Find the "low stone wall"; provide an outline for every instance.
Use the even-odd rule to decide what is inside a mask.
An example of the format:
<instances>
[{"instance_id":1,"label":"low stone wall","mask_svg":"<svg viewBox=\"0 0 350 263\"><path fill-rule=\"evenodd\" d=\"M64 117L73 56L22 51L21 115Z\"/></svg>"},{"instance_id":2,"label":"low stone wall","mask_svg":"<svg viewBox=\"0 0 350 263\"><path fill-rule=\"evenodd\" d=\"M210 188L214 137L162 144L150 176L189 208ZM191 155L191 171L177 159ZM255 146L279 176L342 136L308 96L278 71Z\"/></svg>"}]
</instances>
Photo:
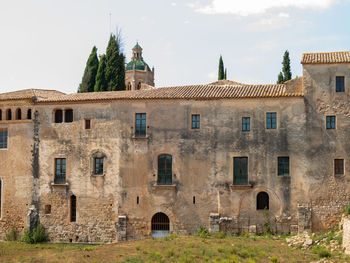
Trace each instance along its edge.
<instances>
[{"instance_id":1,"label":"low stone wall","mask_svg":"<svg viewBox=\"0 0 350 263\"><path fill-rule=\"evenodd\" d=\"M350 254L350 217L348 216L347 216L343 218L343 247L345 248L345 252L346 254Z\"/></svg>"}]
</instances>

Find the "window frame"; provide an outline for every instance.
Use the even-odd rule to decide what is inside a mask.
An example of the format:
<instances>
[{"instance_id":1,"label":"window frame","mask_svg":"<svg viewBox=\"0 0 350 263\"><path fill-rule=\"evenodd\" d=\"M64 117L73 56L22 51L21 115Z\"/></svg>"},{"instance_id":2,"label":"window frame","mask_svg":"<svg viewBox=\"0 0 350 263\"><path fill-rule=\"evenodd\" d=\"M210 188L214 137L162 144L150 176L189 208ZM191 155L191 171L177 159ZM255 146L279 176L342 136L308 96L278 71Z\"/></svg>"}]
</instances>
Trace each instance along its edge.
<instances>
[{"instance_id":1,"label":"window frame","mask_svg":"<svg viewBox=\"0 0 350 263\"><path fill-rule=\"evenodd\" d=\"M192 114L191 115L191 129L194 130L199 130L200 128L200 114L196 113Z\"/></svg>"},{"instance_id":2,"label":"window frame","mask_svg":"<svg viewBox=\"0 0 350 263\"><path fill-rule=\"evenodd\" d=\"M72 223L77 222L77 197L73 194L72 194L69 199L69 209L70 207L69 214L69 222L74 222ZM74 206L73 205L73 199L74 201ZM73 206L74 208L74 210L73 211Z\"/></svg>"},{"instance_id":3,"label":"window frame","mask_svg":"<svg viewBox=\"0 0 350 263\"><path fill-rule=\"evenodd\" d=\"M87 130L91 130L91 119L84 119L84 129Z\"/></svg>"},{"instance_id":4,"label":"window frame","mask_svg":"<svg viewBox=\"0 0 350 263\"><path fill-rule=\"evenodd\" d=\"M249 185L249 160L248 156L234 156L232 161L233 163L233 185L236 186L245 186ZM245 176L241 174L239 177L236 174L236 160L240 160L240 165L242 164L242 160L245 159L246 159L246 179L243 183L242 177ZM242 170L241 168L240 170ZM239 178L241 179L238 179Z\"/></svg>"},{"instance_id":5,"label":"window frame","mask_svg":"<svg viewBox=\"0 0 350 263\"><path fill-rule=\"evenodd\" d=\"M278 120L277 116L277 112L266 112L265 116L265 120L266 124L265 126L267 130L276 130L278 126L277 124ZM273 126L273 119L275 120L274 127ZM272 118L273 114L274 116L274 118ZM269 116L270 114L271 116L270 118Z\"/></svg>"},{"instance_id":6,"label":"window frame","mask_svg":"<svg viewBox=\"0 0 350 263\"><path fill-rule=\"evenodd\" d=\"M333 172L335 176L341 176L345 175L345 160L341 158L335 158L333 163L334 167L334 171ZM340 173L336 171L339 171L339 168L337 166L337 162L338 162L341 161L341 170L340 168L341 172Z\"/></svg>"},{"instance_id":7,"label":"window frame","mask_svg":"<svg viewBox=\"0 0 350 263\"><path fill-rule=\"evenodd\" d=\"M6 143L1 143L0 144L0 150L5 150L9 148L9 133L7 128L0 128L0 138L6 137ZM6 132L6 136L2 136L1 133L5 131ZM7 147L2 147L3 144Z\"/></svg>"},{"instance_id":8,"label":"window frame","mask_svg":"<svg viewBox=\"0 0 350 263\"><path fill-rule=\"evenodd\" d=\"M163 154L159 154L157 157L157 185L172 185L173 183L173 156L169 154L165 153ZM160 168L161 162L160 164L160 159L161 157L165 157L164 160L164 168ZM167 167L168 163L168 157L170 157L170 168ZM163 171L160 170L165 170Z\"/></svg>"},{"instance_id":9,"label":"window frame","mask_svg":"<svg viewBox=\"0 0 350 263\"><path fill-rule=\"evenodd\" d=\"M291 168L290 161L290 157L288 156L278 156L277 159L277 175L280 176L290 176L291 174L291 173L290 166ZM283 169L283 173L280 173L280 160L286 159L287 157L288 159L288 172L286 175L285 170L285 166ZM285 163L281 163L281 165L285 165Z\"/></svg>"},{"instance_id":10,"label":"window frame","mask_svg":"<svg viewBox=\"0 0 350 263\"><path fill-rule=\"evenodd\" d=\"M338 92L345 92L345 76L343 75L337 75L335 79L335 91ZM340 84L339 89L338 87L338 83ZM338 81L338 80L342 80L343 81Z\"/></svg>"},{"instance_id":11,"label":"window frame","mask_svg":"<svg viewBox=\"0 0 350 263\"><path fill-rule=\"evenodd\" d=\"M66 158L58 157L59 158L54 158L54 184L66 184L67 182L67 160ZM58 161L62 162L60 165L60 172L58 175L57 170ZM64 166L64 173L62 172L63 168ZM64 160L64 164L63 166L63 162ZM64 176L61 175L65 174L64 175ZM63 179L64 177L64 181Z\"/></svg>"},{"instance_id":12,"label":"window frame","mask_svg":"<svg viewBox=\"0 0 350 263\"><path fill-rule=\"evenodd\" d=\"M135 127L134 136L138 138L142 138L147 137L147 113L135 113Z\"/></svg>"},{"instance_id":13,"label":"window frame","mask_svg":"<svg viewBox=\"0 0 350 263\"><path fill-rule=\"evenodd\" d=\"M103 175L104 173L104 161L105 157L104 156L100 157L95 156L93 159L93 173L96 175ZM99 162L98 165L99 166L97 169L97 161L99 160L103 162Z\"/></svg>"},{"instance_id":14,"label":"window frame","mask_svg":"<svg viewBox=\"0 0 350 263\"><path fill-rule=\"evenodd\" d=\"M336 125L337 123L336 119L336 115L327 115L326 118L326 128L327 130L331 130L336 129ZM328 127L328 122L331 125L329 126ZM332 121L333 117L334 119L334 121ZM332 120L330 122L327 120Z\"/></svg>"},{"instance_id":15,"label":"window frame","mask_svg":"<svg viewBox=\"0 0 350 263\"><path fill-rule=\"evenodd\" d=\"M242 132L250 132L251 128L251 124L250 119L252 118L248 117L242 117L242 124L241 122L242 126ZM246 122L245 124L244 120L248 120L247 124Z\"/></svg>"}]
</instances>

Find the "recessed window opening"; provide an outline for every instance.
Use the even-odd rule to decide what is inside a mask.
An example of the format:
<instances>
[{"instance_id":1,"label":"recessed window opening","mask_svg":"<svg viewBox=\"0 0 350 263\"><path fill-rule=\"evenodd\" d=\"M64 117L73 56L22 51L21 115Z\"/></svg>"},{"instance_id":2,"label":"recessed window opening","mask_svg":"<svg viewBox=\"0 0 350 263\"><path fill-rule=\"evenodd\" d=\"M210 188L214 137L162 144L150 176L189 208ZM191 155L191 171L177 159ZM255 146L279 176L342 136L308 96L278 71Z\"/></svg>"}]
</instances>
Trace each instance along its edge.
<instances>
[{"instance_id":1,"label":"recessed window opening","mask_svg":"<svg viewBox=\"0 0 350 263\"><path fill-rule=\"evenodd\" d=\"M270 113L266 113L266 128L269 129L276 129L277 125L277 116L276 112L272 112Z\"/></svg>"},{"instance_id":2,"label":"recessed window opening","mask_svg":"<svg viewBox=\"0 0 350 263\"><path fill-rule=\"evenodd\" d=\"M343 76L336 76L336 92L344 92L345 90L345 77Z\"/></svg>"},{"instance_id":3,"label":"recessed window opening","mask_svg":"<svg viewBox=\"0 0 350 263\"><path fill-rule=\"evenodd\" d=\"M290 171L289 170L289 157L278 157L278 175L282 175L281 176L285 175L289 175Z\"/></svg>"},{"instance_id":4,"label":"recessed window opening","mask_svg":"<svg viewBox=\"0 0 350 263\"><path fill-rule=\"evenodd\" d=\"M76 196L74 195L73 194L70 198L70 222L76 222Z\"/></svg>"},{"instance_id":5,"label":"recessed window opening","mask_svg":"<svg viewBox=\"0 0 350 263\"><path fill-rule=\"evenodd\" d=\"M104 161L104 157L95 157L94 160L94 173L97 174L103 174L103 167Z\"/></svg>"},{"instance_id":6,"label":"recessed window opening","mask_svg":"<svg viewBox=\"0 0 350 263\"><path fill-rule=\"evenodd\" d=\"M9 109L7 110L6 119L8 120L12 120L12 113L11 109Z\"/></svg>"},{"instance_id":7,"label":"recessed window opening","mask_svg":"<svg viewBox=\"0 0 350 263\"><path fill-rule=\"evenodd\" d=\"M1 129L0 132L0 149L2 149L7 148L8 144L8 130L6 129Z\"/></svg>"},{"instance_id":8,"label":"recessed window opening","mask_svg":"<svg viewBox=\"0 0 350 263\"><path fill-rule=\"evenodd\" d=\"M135 120L135 137L145 137L146 135L146 113L136 113Z\"/></svg>"},{"instance_id":9,"label":"recessed window opening","mask_svg":"<svg viewBox=\"0 0 350 263\"><path fill-rule=\"evenodd\" d=\"M336 127L336 116L326 116L326 128L329 129L335 129Z\"/></svg>"},{"instance_id":10,"label":"recessed window opening","mask_svg":"<svg viewBox=\"0 0 350 263\"><path fill-rule=\"evenodd\" d=\"M257 210L269 210L269 195L265 192L260 192L257 196Z\"/></svg>"},{"instance_id":11,"label":"recessed window opening","mask_svg":"<svg viewBox=\"0 0 350 263\"><path fill-rule=\"evenodd\" d=\"M165 236L169 234L170 228L170 222L169 217L165 214L160 212L158 213L157 213L152 217L151 222L152 237L156 238L160 238Z\"/></svg>"},{"instance_id":12,"label":"recessed window opening","mask_svg":"<svg viewBox=\"0 0 350 263\"><path fill-rule=\"evenodd\" d=\"M85 129L91 129L91 120L89 119L85 119Z\"/></svg>"},{"instance_id":13,"label":"recessed window opening","mask_svg":"<svg viewBox=\"0 0 350 263\"><path fill-rule=\"evenodd\" d=\"M141 88L141 82L139 82L137 86L137 90L140 90Z\"/></svg>"},{"instance_id":14,"label":"recessed window opening","mask_svg":"<svg viewBox=\"0 0 350 263\"><path fill-rule=\"evenodd\" d=\"M242 131L250 131L250 117L242 117Z\"/></svg>"},{"instance_id":15,"label":"recessed window opening","mask_svg":"<svg viewBox=\"0 0 350 263\"><path fill-rule=\"evenodd\" d=\"M200 127L200 115L198 114L192 114L192 129L199 129Z\"/></svg>"},{"instance_id":16,"label":"recessed window opening","mask_svg":"<svg viewBox=\"0 0 350 263\"><path fill-rule=\"evenodd\" d=\"M66 159L64 158L56 158L55 161L55 174L54 183L57 184L65 184L66 182Z\"/></svg>"},{"instance_id":17,"label":"recessed window opening","mask_svg":"<svg viewBox=\"0 0 350 263\"><path fill-rule=\"evenodd\" d=\"M63 121L63 111L59 109L55 111L55 123L62 123Z\"/></svg>"},{"instance_id":18,"label":"recessed window opening","mask_svg":"<svg viewBox=\"0 0 350 263\"><path fill-rule=\"evenodd\" d=\"M27 118L28 120L32 119L32 113L31 109L28 109L27 112Z\"/></svg>"},{"instance_id":19,"label":"recessed window opening","mask_svg":"<svg viewBox=\"0 0 350 263\"><path fill-rule=\"evenodd\" d=\"M158 156L158 182L156 182L160 185L171 185L172 183L172 157L171 155L163 154Z\"/></svg>"},{"instance_id":20,"label":"recessed window opening","mask_svg":"<svg viewBox=\"0 0 350 263\"><path fill-rule=\"evenodd\" d=\"M73 111L72 109L69 109L65 110L65 122L73 122Z\"/></svg>"},{"instance_id":21,"label":"recessed window opening","mask_svg":"<svg viewBox=\"0 0 350 263\"><path fill-rule=\"evenodd\" d=\"M139 196L137 196L137 198L136 203L139 204Z\"/></svg>"},{"instance_id":22,"label":"recessed window opening","mask_svg":"<svg viewBox=\"0 0 350 263\"><path fill-rule=\"evenodd\" d=\"M21 110L19 107L16 111L16 120L21 120L22 118Z\"/></svg>"},{"instance_id":23,"label":"recessed window opening","mask_svg":"<svg viewBox=\"0 0 350 263\"><path fill-rule=\"evenodd\" d=\"M334 174L337 175L343 175L344 173L344 159L335 159L334 162Z\"/></svg>"},{"instance_id":24,"label":"recessed window opening","mask_svg":"<svg viewBox=\"0 0 350 263\"><path fill-rule=\"evenodd\" d=\"M234 157L234 185L248 185L248 157Z\"/></svg>"},{"instance_id":25,"label":"recessed window opening","mask_svg":"<svg viewBox=\"0 0 350 263\"><path fill-rule=\"evenodd\" d=\"M0 108L0 122L2 119L2 110Z\"/></svg>"},{"instance_id":26,"label":"recessed window opening","mask_svg":"<svg viewBox=\"0 0 350 263\"><path fill-rule=\"evenodd\" d=\"M45 214L51 214L51 205L45 205Z\"/></svg>"},{"instance_id":27,"label":"recessed window opening","mask_svg":"<svg viewBox=\"0 0 350 263\"><path fill-rule=\"evenodd\" d=\"M194 195L193 197L193 204L197 203L196 202L196 199Z\"/></svg>"}]
</instances>

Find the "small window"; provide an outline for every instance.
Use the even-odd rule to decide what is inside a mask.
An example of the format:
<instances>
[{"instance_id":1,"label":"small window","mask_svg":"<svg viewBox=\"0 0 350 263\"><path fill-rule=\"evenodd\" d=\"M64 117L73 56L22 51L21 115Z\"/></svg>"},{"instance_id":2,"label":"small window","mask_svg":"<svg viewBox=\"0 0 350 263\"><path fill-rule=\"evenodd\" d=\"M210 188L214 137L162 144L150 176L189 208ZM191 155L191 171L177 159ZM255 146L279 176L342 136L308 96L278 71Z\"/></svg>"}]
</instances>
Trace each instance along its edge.
<instances>
[{"instance_id":1,"label":"small window","mask_svg":"<svg viewBox=\"0 0 350 263\"><path fill-rule=\"evenodd\" d=\"M67 109L69 110L65 110L65 122L73 122L73 110L71 109Z\"/></svg>"},{"instance_id":2,"label":"small window","mask_svg":"<svg viewBox=\"0 0 350 263\"><path fill-rule=\"evenodd\" d=\"M276 119L277 115L274 111L273 113L266 113L266 128L269 129L276 129L277 125L277 121Z\"/></svg>"},{"instance_id":3,"label":"small window","mask_svg":"<svg viewBox=\"0 0 350 263\"><path fill-rule=\"evenodd\" d=\"M193 198L193 204L196 204L196 199L194 195Z\"/></svg>"},{"instance_id":4,"label":"small window","mask_svg":"<svg viewBox=\"0 0 350 263\"><path fill-rule=\"evenodd\" d=\"M66 159L64 158L56 158L55 161L55 174L54 183L57 184L65 184L66 182Z\"/></svg>"},{"instance_id":5,"label":"small window","mask_svg":"<svg viewBox=\"0 0 350 263\"><path fill-rule=\"evenodd\" d=\"M27 112L27 119L30 120L32 119L32 113L31 109L28 109Z\"/></svg>"},{"instance_id":6,"label":"small window","mask_svg":"<svg viewBox=\"0 0 350 263\"><path fill-rule=\"evenodd\" d=\"M22 118L21 110L19 107L16 111L16 120L21 120Z\"/></svg>"},{"instance_id":7,"label":"small window","mask_svg":"<svg viewBox=\"0 0 350 263\"><path fill-rule=\"evenodd\" d=\"M172 183L172 157L171 155L163 154L158 156L158 179L157 183L160 185L171 185Z\"/></svg>"},{"instance_id":8,"label":"small window","mask_svg":"<svg viewBox=\"0 0 350 263\"><path fill-rule=\"evenodd\" d=\"M7 118L5 119L9 120L12 120L12 113L11 109L8 109L7 112L6 116Z\"/></svg>"},{"instance_id":9,"label":"small window","mask_svg":"<svg viewBox=\"0 0 350 263\"><path fill-rule=\"evenodd\" d=\"M334 171L335 175L343 175L344 173L344 160L342 159L335 159L334 162Z\"/></svg>"},{"instance_id":10,"label":"small window","mask_svg":"<svg viewBox=\"0 0 350 263\"><path fill-rule=\"evenodd\" d=\"M8 142L8 131L7 129L4 129L0 130L0 149L3 148L7 148Z\"/></svg>"},{"instance_id":11,"label":"small window","mask_svg":"<svg viewBox=\"0 0 350 263\"><path fill-rule=\"evenodd\" d=\"M100 157L95 157L94 160L94 173L97 174L103 174L103 168L104 158L102 157L98 158Z\"/></svg>"},{"instance_id":12,"label":"small window","mask_svg":"<svg viewBox=\"0 0 350 263\"><path fill-rule=\"evenodd\" d=\"M137 196L137 198L136 203L139 204L139 196Z\"/></svg>"},{"instance_id":13,"label":"small window","mask_svg":"<svg viewBox=\"0 0 350 263\"><path fill-rule=\"evenodd\" d=\"M282 176L285 175L289 175L289 157L278 157L278 175Z\"/></svg>"},{"instance_id":14,"label":"small window","mask_svg":"<svg viewBox=\"0 0 350 263\"><path fill-rule=\"evenodd\" d=\"M76 196L74 195L73 194L70 198L70 222L76 222Z\"/></svg>"},{"instance_id":15,"label":"small window","mask_svg":"<svg viewBox=\"0 0 350 263\"><path fill-rule=\"evenodd\" d=\"M91 129L91 120L89 119L85 119L85 129Z\"/></svg>"},{"instance_id":16,"label":"small window","mask_svg":"<svg viewBox=\"0 0 350 263\"><path fill-rule=\"evenodd\" d=\"M137 86L137 90L140 90L141 88L141 82L139 82Z\"/></svg>"},{"instance_id":17,"label":"small window","mask_svg":"<svg viewBox=\"0 0 350 263\"><path fill-rule=\"evenodd\" d=\"M0 122L2 119L2 110L0 108Z\"/></svg>"},{"instance_id":18,"label":"small window","mask_svg":"<svg viewBox=\"0 0 350 263\"><path fill-rule=\"evenodd\" d=\"M199 129L200 127L200 115L198 114L193 114L192 117L192 129Z\"/></svg>"},{"instance_id":19,"label":"small window","mask_svg":"<svg viewBox=\"0 0 350 263\"><path fill-rule=\"evenodd\" d=\"M257 210L269 210L269 195L265 192L260 192L257 196Z\"/></svg>"},{"instance_id":20,"label":"small window","mask_svg":"<svg viewBox=\"0 0 350 263\"><path fill-rule=\"evenodd\" d=\"M336 116L326 116L326 128L329 129L335 129L336 127Z\"/></svg>"},{"instance_id":21,"label":"small window","mask_svg":"<svg viewBox=\"0 0 350 263\"><path fill-rule=\"evenodd\" d=\"M336 76L336 92L344 92L345 90L345 77L343 76Z\"/></svg>"},{"instance_id":22,"label":"small window","mask_svg":"<svg viewBox=\"0 0 350 263\"><path fill-rule=\"evenodd\" d=\"M146 113L136 113L135 124L135 137L146 137Z\"/></svg>"},{"instance_id":23,"label":"small window","mask_svg":"<svg viewBox=\"0 0 350 263\"><path fill-rule=\"evenodd\" d=\"M234 180L233 184L236 185L248 185L248 157L234 157Z\"/></svg>"},{"instance_id":24,"label":"small window","mask_svg":"<svg viewBox=\"0 0 350 263\"><path fill-rule=\"evenodd\" d=\"M250 117L243 117L242 120L242 131L250 131Z\"/></svg>"},{"instance_id":25,"label":"small window","mask_svg":"<svg viewBox=\"0 0 350 263\"><path fill-rule=\"evenodd\" d=\"M59 109L55 111L55 123L62 123L63 121L63 114L62 110Z\"/></svg>"},{"instance_id":26,"label":"small window","mask_svg":"<svg viewBox=\"0 0 350 263\"><path fill-rule=\"evenodd\" d=\"M51 214L51 205L45 205L45 214Z\"/></svg>"}]
</instances>

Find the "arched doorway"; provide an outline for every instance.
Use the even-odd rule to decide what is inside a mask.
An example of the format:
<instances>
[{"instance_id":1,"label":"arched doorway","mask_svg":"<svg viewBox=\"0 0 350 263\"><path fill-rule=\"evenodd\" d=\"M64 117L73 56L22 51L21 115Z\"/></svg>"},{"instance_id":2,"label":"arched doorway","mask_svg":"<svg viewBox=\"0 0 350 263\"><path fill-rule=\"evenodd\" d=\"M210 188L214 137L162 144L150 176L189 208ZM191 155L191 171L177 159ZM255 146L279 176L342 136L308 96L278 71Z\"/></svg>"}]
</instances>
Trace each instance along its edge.
<instances>
[{"instance_id":1,"label":"arched doorway","mask_svg":"<svg viewBox=\"0 0 350 263\"><path fill-rule=\"evenodd\" d=\"M152 218L151 223L152 237L155 238L160 238L164 237L168 235L170 230L170 221L167 215L163 213L159 212L160 213L156 213Z\"/></svg>"}]
</instances>

